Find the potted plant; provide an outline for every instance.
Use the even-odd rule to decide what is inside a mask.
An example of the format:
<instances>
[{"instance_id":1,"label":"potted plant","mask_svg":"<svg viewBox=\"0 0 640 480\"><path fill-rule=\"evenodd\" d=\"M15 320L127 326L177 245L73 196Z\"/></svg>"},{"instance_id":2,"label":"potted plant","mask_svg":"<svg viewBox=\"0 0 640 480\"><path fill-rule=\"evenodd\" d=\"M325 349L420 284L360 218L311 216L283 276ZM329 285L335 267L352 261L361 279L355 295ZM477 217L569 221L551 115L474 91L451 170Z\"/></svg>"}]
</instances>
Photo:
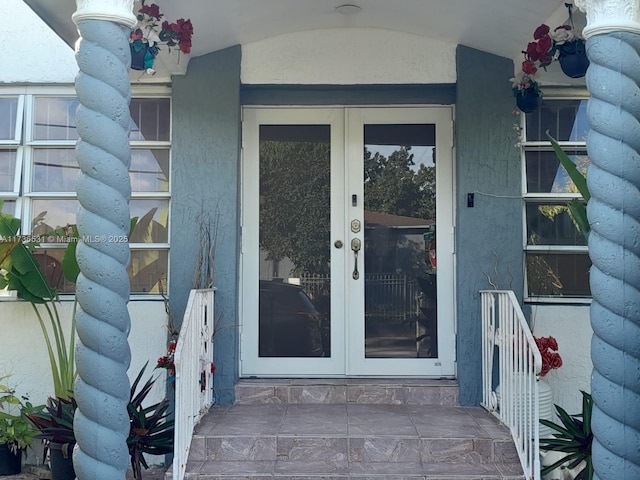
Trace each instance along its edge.
<instances>
[{"instance_id":1,"label":"potted plant","mask_svg":"<svg viewBox=\"0 0 640 480\"><path fill-rule=\"evenodd\" d=\"M150 74L155 74L154 61L160 50L159 45L165 45L169 48L178 47L179 51L185 54L189 54L191 50L191 40L193 33L193 27L190 20L181 18L172 23L162 20L163 15L157 4L145 5L144 0L137 14L138 23L132 32L130 38L131 62L131 68L135 70L145 70Z\"/></svg>"},{"instance_id":2,"label":"potted plant","mask_svg":"<svg viewBox=\"0 0 640 480\"><path fill-rule=\"evenodd\" d=\"M571 78L581 78L585 75L589 65L589 61L586 54L586 47L584 39L576 34L572 12L573 5L570 3L564 3L569 13L568 23L557 27L550 34L553 40L553 44L552 55L558 58L563 73Z\"/></svg>"},{"instance_id":3,"label":"potted plant","mask_svg":"<svg viewBox=\"0 0 640 480\"><path fill-rule=\"evenodd\" d=\"M174 430L174 421L170 419L169 402L166 398L152 405L145 406L145 402L158 377L151 377L138 389L147 365L141 369L131 387L131 394L128 409L131 424L130 433L127 441L133 473L135 480L142 480L141 467L149 468L143 454L164 455L173 452Z\"/></svg>"},{"instance_id":4,"label":"potted plant","mask_svg":"<svg viewBox=\"0 0 640 480\"><path fill-rule=\"evenodd\" d=\"M524 58L520 71L512 78L514 95L519 109L526 113L530 113L537 110L542 93L535 77L540 69L546 70L557 59L564 74L572 78L579 78L584 76L589 65L587 57L584 39L577 34L573 22L572 10L573 4L565 3L569 13L568 23L558 26L552 32L548 25L543 24L536 28L533 34L533 41L528 43L526 50L522 51Z\"/></svg>"},{"instance_id":5,"label":"potted plant","mask_svg":"<svg viewBox=\"0 0 640 480\"><path fill-rule=\"evenodd\" d=\"M593 434L591 430L591 422L593 403L591 395L581 390L583 398L581 414L570 415L559 406L554 405L561 423L559 424L546 420L539 420L542 424L554 431L552 438L540 438L540 449L549 452L560 452L560 458L546 465L541 469L541 474L545 475L560 467L573 472L571 478L578 480L592 480L594 473L592 462L591 451L593 439Z\"/></svg>"},{"instance_id":6,"label":"potted plant","mask_svg":"<svg viewBox=\"0 0 640 480\"><path fill-rule=\"evenodd\" d=\"M39 411L41 407L34 407L26 397L19 398L15 395L15 391L4 384L0 383L0 476L17 474L21 472L22 462L22 452L29 447L37 432L26 415ZM9 376L2 376L0 382L3 382Z\"/></svg>"},{"instance_id":7,"label":"potted plant","mask_svg":"<svg viewBox=\"0 0 640 480\"><path fill-rule=\"evenodd\" d=\"M74 398L48 398L46 409L27 415L28 418L40 433L36 437L45 440L45 454L49 450L52 480L75 480L75 474L72 461L72 453L75 442L75 437L73 429L73 420L77 405Z\"/></svg>"},{"instance_id":8,"label":"potted plant","mask_svg":"<svg viewBox=\"0 0 640 480\"><path fill-rule=\"evenodd\" d=\"M543 93L535 77L538 68L530 61L523 62L523 70L517 74L511 79L512 83L512 90L516 99L517 107L524 113L532 113L538 109Z\"/></svg>"},{"instance_id":9,"label":"potted plant","mask_svg":"<svg viewBox=\"0 0 640 480\"><path fill-rule=\"evenodd\" d=\"M146 369L146 364L138 374L131 387L129 404L127 408L130 420L130 431L127 441L133 473L136 480L142 480L142 468L150 468L143 454L162 455L173 452L174 422L170 419L169 402L166 398L152 405L146 405L147 398L158 377L150 377L144 384L140 383ZM34 437L44 439L50 452L52 480L71 480L75 478L71 456L75 440L73 425L74 415L77 405L74 399L56 399L50 398L46 409L29 414L28 419L36 426L40 433Z\"/></svg>"}]
</instances>

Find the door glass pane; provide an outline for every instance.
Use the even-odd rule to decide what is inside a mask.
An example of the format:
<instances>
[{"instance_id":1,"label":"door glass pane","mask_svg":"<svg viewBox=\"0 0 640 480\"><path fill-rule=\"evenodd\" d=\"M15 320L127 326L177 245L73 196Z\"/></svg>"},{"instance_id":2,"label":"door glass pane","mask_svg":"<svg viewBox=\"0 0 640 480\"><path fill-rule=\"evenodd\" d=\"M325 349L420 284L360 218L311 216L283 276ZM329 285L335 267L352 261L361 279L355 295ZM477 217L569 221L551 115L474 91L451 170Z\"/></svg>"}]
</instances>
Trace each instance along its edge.
<instances>
[{"instance_id":1,"label":"door glass pane","mask_svg":"<svg viewBox=\"0 0 640 480\"><path fill-rule=\"evenodd\" d=\"M259 357L305 357L330 356L330 183L330 125L261 125L259 136L259 173L260 177L259 226L260 259L259 274L260 290L259 297Z\"/></svg>"},{"instance_id":2,"label":"door glass pane","mask_svg":"<svg viewBox=\"0 0 640 480\"><path fill-rule=\"evenodd\" d=\"M384 358L437 357L435 221L436 203L435 146L435 124L406 124L402 125L364 125L364 185L365 199L364 211L365 344L365 357L370 358Z\"/></svg>"}]
</instances>

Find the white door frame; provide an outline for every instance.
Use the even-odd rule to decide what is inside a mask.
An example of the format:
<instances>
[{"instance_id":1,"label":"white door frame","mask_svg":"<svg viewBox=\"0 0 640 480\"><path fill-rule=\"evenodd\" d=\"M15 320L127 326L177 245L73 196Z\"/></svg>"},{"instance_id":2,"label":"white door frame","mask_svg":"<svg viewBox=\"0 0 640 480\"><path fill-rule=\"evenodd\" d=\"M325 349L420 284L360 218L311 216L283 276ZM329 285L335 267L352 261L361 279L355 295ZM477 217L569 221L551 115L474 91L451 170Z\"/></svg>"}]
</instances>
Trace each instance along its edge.
<instances>
[{"instance_id":1,"label":"white door frame","mask_svg":"<svg viewBox=\"0 0 640 480\"><path fill-rule=\"evenodd\" d=\"M348 169L349 174L347 191L348 195L357 194L360 198L364 198L362 159L364 150L364 124L436 124L436 235L438 270L437 291L438 319L437 324L438 358L365 358L364 345L365 326L364 317L364 275L357 280L347 277L347 318L363 320L348 322L347 338L357 339L348 347L347 370L349 375L402 376L432 376L436 377L455 376L455 356L454 289L453 274L454 270L453 215L453 158L452 109L448 107L352 108L346 110L347 121L346 146L348 160L358 166ZM347 224L354 218L364 219L363 201L356 206L348 204ZM354 238L359 238L364 245L364 228L357 234L349 232L346 245Z\"/></svg>"},{"instance_id":2,"label":"white door frame","mask_svg":"<svg viewBox=\"0 0 640 480\"><path fill-rule=\"evenodd\" d=\"M452 107L395 107L319 108L297 107L277 108L247 107L243 110L241 185L241 221L242 237L239 317L241 321L240 376L332 377L341 376L398 376L453 377L455 373L455 340L453 211L454 199L453 164ZM363 128L365 124L436 123L437 228L436 235L438 262L438 358L400 359L364 358L364 301L354 301L354 297L364 299L364 279L353 281L349 267L353 255L348 244L354 236L347 225L352 218L359 218L364 224L362 201L356 208L346 201L355 192L363 199L362 163L364 139ZM344 249L331 248L331 270L345 274L332 274L331 285L331 358L272 358L258 357L259 239L258 225L259 203L259 128L261 124L304 125L331 125L331 244L340 239L344 244Z\"/></svg>"}]
</instances>

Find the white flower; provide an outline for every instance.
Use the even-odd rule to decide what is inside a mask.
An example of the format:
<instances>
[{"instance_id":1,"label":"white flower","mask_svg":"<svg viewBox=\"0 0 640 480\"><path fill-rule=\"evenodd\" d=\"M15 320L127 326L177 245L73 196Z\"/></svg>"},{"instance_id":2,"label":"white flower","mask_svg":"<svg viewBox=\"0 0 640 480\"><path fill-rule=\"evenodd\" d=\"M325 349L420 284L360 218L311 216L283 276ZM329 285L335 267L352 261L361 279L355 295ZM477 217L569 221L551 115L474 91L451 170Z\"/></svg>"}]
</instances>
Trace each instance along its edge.
<instances>
[{"instance_id":1,"label":"white flower","mask_svg":"<svg viewBox=\"0 0 640 480\"><path fill-rule=\"evenodd\" d=\"M153 46L156 44L161 42L158 31L156 30L157 26L151 25L145 25L141 27L141 29L143 34L143 38L148 42L149 46Z\"/></svg>"},{"instance_id":2,"label":"white flower","mask_svg":"<svg viewBox=\"0 0 640 480\"><path fill-rule=\"evenodd\" d=\"M566 25L563 25L556 28L551 35L552 38L556 44L561 45L566 42L570 42L576 40L576 36L570 26Z\"/></svg>"},{"instance_id":3,"label":"white flower","mask_svg":"<svg viewBox=\"0 0 640 480\"><path fill-rule=\"evenodd\" d=\"M531 87L533 82L535 82L535 78L534 75L528 75L521 71L509 80L512 82L512 88L525 90Z\"/></svg>"}]
</instances>

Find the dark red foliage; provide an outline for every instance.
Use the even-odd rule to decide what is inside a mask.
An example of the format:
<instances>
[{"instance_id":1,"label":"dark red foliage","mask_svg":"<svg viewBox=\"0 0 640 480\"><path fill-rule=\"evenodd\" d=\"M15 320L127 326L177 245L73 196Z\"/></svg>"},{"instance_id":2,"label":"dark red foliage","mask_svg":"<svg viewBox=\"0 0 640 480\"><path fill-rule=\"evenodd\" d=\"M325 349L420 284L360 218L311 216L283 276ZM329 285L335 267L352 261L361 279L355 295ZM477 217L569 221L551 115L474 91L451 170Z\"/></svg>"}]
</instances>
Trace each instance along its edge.
<instances>
[{"instance_id":1,"label":"dark red foliage","mask_svg":"<svg viewBox=\"0 0 640 480\"><path fill-rule=\"evenodd\" d=\"M163 15L163 14L160 13L159 6L156 4L152 4L148 5L144 5L139 9L139 13L148 15L150 17L157 18L155 19L160 20Z\"/></svg>"}]
</instances>

